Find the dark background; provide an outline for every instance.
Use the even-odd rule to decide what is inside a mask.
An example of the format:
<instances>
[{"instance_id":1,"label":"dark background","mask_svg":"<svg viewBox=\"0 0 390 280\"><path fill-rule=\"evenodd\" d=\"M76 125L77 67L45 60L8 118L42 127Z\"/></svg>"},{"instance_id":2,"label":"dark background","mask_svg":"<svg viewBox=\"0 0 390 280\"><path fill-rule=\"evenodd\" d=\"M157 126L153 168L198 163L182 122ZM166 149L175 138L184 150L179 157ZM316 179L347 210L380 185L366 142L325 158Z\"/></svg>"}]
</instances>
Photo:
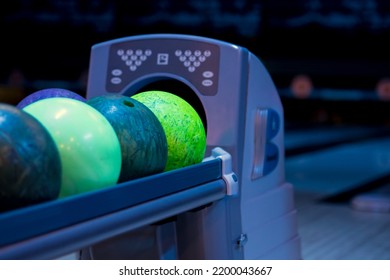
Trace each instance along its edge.
<instances>
[{"instance_id":1,"label":"dark background","mask_svg":"<svg viewBox=\"0 0 390 280\"><path fill-rule=\"evenodd\" d=\"M85 83L89 61L90 48L93 44L108 40L132 35L156 33L181 33L211 37L246 47L261 59L271 74L284 103L287 120L331 123L350 122L363 122L388 123L390 87L387 83L390 76L390 2L382 0L309 0L305 1L273 0L223 0L159 1L91 0L87 1L65 0L13 0L0 8L1 51L0 56L0 82L5 85L22 85L24 95L41 88L54 87L65 87L85 95ZM291 87L293 79L303 74L310 83L310 95L303 97L295 94ZM382 82L382 95L378 95L378 85Z\"/></svg>"}]
</instances>

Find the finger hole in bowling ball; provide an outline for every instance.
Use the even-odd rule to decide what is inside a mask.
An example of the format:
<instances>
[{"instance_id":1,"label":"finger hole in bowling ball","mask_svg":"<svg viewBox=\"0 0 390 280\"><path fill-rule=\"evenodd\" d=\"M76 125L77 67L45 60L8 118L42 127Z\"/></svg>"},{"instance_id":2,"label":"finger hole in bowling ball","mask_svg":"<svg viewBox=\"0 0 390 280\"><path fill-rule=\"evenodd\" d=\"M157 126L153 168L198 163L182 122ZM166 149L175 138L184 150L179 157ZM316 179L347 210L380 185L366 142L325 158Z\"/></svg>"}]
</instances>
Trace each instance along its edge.
<instances>
[{"instance_id":1,"label":"finger hole in bowling ball","mask_svg":"<svg viewBox=\"0 0 390 280\"><path fill-rule=\"evenodd\" d=\"M123 103L124 105L130 107L134 107L134 104L132 102L125 100Z\"/></svg>"}]
</instances>

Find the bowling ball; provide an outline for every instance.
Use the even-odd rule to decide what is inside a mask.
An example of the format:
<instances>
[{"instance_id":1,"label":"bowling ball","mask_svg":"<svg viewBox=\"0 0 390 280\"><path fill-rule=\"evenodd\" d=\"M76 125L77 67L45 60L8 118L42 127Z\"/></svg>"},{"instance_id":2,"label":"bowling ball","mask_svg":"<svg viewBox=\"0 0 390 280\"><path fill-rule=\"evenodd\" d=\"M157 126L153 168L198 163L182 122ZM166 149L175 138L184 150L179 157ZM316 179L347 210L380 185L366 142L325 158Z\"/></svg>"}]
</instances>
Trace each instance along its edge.
<instances>
[{"instance_id":1,"label":"bowling ball","mask_svg":"<svg viewBox=\"0 0 390 280\"><path fill-rule=\"evenodd\" d=\"M37 118L46 128L55 141L59 151L62 164L62 178L60 196L61 198L107 187L116 184L119 177L121 165L121 153L119 141L113 128L104 116L95 109L84 102L78 100L60 97L55 97L35 101L22 109Z\"/></svg>"},{"instance_id":2,"label":"bowling ball","mask_svg":"<svg viewBox=\"0 0 390 280\"><path fill-rule=\"evenodd\" d=\"M122 154L122 167L119 182L121 182L163 171L167 161L167 140L163 129L159 121L152 111L141 103L129 97L119 94L106 94L89 99L87 103L96 109L107 118L113 127L120 141Z\"/></svg>"},{"instance_id":3,"label":"bowling ball","mask_svg":"<svg viewBox=\"0 0 390 280\"><path fill-rule=\"evenodd\" d=\"M5 211L46 201L55 199L59 196L61 181L61 163L59 153L55 143L49 133L39 121L29 114L9 104L0 104L0 211Z\"/></svg>"},{"instance_id":4,"label":"bowling ball","mask_svg":"<svg viewBox=\"0 0 390 280\"><path fill-rule=\"evenodd\" d=\"M139 101L148 107L152 111L153 111L161 123L167 137L168 149L168 158L165 171L171 170L201 162L203 160L206 148L206 133L201 118L193 107L186 101L180 97L171 93L163 91L146 91L132 95L132 98Z\"/></svg>"},{"instance_id":5,"label":"bowling ball","mask_svg":"<svg viewBox=\"0 0 390 280\"><path fill-rule=\"evenodd\" d=\"M20 101L16 106L21 109L30 104L39 100L47 98L58 97L63 97L70 98L78 100L85 102L86 100L85 98L78 94L72 91L66 89L58 88L49 88L47 89L43 89L35 92L29 95Z\"/></svg>"}]
</instances>

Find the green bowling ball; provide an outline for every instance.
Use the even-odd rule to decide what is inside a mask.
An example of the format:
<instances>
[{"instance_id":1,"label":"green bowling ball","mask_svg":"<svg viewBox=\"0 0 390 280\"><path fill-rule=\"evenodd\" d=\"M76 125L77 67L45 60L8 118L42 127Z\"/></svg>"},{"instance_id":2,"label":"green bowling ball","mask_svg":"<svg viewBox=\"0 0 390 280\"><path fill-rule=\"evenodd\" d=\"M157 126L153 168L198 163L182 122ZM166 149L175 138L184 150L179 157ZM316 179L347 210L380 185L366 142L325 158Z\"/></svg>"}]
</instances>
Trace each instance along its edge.
<instances>
[{"instance_id":1,"label":"green bowling ball","mask_svg":"<svg viewBox=\"0 0 390 280\"><path fill-rule=\"evenodd\" d=\"M134 99L137 100L145 105L154 113L161 123L167 137L168 149L168 157L165 171L167 171L199 163L203 160L206 149L206 134L204 126L200 117L194 108L186 101L180 97L171 93L163 91L146 91L130 96Z\"/></svg>"},{"instance_id":2,"label":"green bowling ball","mask_svg":"<svg viewBox=\"0 0 390 280\"><path fill-rule=\"evenodd\" d=\"M30 104L23 108L24 111L30 114L40 121L46 128L54 140L59 151L62 165L62 177L60 197L64 197L104 188L116 184L119 177L121 165L121 155L120 144L116 134L111 125L103 115L95 109L84 102L73 99L61 97L54 97L40 100Z\"/></svg>"}]
</instances>

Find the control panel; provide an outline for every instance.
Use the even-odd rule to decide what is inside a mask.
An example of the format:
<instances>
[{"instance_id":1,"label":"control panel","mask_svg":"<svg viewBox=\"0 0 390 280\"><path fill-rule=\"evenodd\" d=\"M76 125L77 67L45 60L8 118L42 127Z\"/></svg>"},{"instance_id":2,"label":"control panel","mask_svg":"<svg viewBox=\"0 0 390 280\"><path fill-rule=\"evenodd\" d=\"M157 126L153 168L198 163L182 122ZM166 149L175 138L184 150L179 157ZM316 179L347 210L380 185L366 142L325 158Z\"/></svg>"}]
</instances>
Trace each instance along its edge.
<instances>
[{"instance_id":1,"label":"control panel","mask_svg":"<svg viewBox=\"0 0 390 280\"><path fill-rule=\"evenodd\" d=\"M166 40L162 39L152 39L144 40L138 40L115 43L110 46L107 76L106 81L106 90L109 92L120 92L132 81L151 73L166 73L171 74L185 78L195 86L201 94L209 96L217 94L218 87L219 67L220 51L218 46L213 44L196 41L173 39Z\"/></svg>"}]
</instances>

